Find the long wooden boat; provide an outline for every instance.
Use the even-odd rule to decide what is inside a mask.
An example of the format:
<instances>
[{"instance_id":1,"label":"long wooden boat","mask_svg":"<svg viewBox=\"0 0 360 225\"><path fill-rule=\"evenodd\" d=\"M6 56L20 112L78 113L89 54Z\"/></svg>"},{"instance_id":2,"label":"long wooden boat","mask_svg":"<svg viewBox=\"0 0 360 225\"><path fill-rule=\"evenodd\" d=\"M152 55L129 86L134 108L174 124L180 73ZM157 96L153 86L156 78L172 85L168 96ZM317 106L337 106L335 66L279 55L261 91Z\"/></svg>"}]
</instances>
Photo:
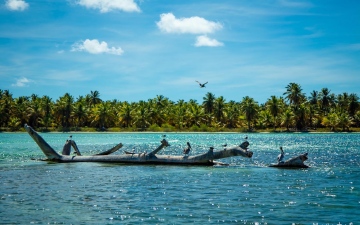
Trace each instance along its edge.
<instances>
[{"instance_id":1,"label":"long wooden boat","mask_svg":"<svg viewBox=\"0 0 360 225\"><path fill-rule=\"evenodd\" d=\"M77 162L95 162L118 163L148 164L163 164L186 165L213 165L218 163L215 160L229 157L240 156L248 158L252 158L253 152L246 149L249 144L247 141L238 146L229 147L217 151L210 147L208 151L202 154L195 155L191 156L187 155L182 156L164 155L156 154L163 148L170 146L167 140L163 139L158 147L154 150L148 152L127 154L127 153L118 155L110 154L122 147L121 142L113 148L104 152L108 154L100 154L88 156L81 155L74 141L68 139L61 154L54 150L32 127L25 125L25 129L41 149L47 158L47 160L64 163ZM69 150L72 146L75 149L76 155L71 155Z\"/></svg>"}]
</instances>

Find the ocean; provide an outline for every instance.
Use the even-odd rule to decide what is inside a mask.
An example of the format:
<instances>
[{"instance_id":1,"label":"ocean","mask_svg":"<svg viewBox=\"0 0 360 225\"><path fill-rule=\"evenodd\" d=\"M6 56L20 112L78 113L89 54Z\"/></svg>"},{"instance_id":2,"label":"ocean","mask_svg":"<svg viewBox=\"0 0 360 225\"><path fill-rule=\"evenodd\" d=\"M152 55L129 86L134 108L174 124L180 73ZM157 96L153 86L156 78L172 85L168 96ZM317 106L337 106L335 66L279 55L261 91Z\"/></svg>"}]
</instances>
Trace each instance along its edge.
<instances>
[{"instance_id":1,"label":"ocean","mask_svg":"<svg viewBox=\"0 0 360 225\"><path fill-rule=\"evenodd\" d=\"M244 224L263 225L267 224L354 225L360 224L360 133L165 133L171 146L161 150L158 154L180 155L188 140L192 146L191 155L207 152L210 146L221 150L223 143L229 146L241 144L247 134L251 149L254 153L252 158L235 157L218 160L230 165L224 166L189 166L117 164L84 162L78 163L57 163L42 161L45 157L37 145L27 133L0 133L0 224ZM72 133L39 133L59 153L70 134L84 156L107 150L121 142L125 146L114 154L123 154L123 150L139 152L151 151L160 145L163 133ZM311 168L301 169L284 169L267 167L276 161L280 146L283 146L286 159L308 152L308 160L304 162Z\"/></svg>"}]
</instances>

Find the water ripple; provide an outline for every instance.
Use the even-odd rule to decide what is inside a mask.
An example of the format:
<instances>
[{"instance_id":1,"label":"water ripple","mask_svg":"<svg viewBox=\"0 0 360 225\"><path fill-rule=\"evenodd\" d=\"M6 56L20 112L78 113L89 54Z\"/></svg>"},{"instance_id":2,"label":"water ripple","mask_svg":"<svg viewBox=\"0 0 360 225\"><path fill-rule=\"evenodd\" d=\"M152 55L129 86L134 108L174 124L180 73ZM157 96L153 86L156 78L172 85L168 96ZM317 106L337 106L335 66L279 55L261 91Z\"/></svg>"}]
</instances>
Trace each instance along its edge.
<instances>
[{"instance_id":1,"label":"water ripple","mask_svg":"<svg viewBox=\"0 0 360 225\"><path fill-rule=\"evenodd\" d=\"M257 224L343 224L358 223L360 216L356 209L360 206L360 187L359 182L360 166L360 134L248 134L254 156L250 159L237 157L220 160L231 165L210 167L137 165L90 163L79 163L69 164L49 163L32 159L44 158L40 150L26 134L12 134L0 133L1 142L0 155L0 176L2 183L0 190L1 224L22 224L26 223L41 224L116 224L120 223L133 224L143 223L150 224ZM83 154L90 154L110 148L120 142L124 143L124 149L134 149L139 152L156 148L162 136L158 134L125 134L111 133L97 134L75 133L73 136ZM188 140L192 143L193 154L205 153L211 145L219 149L222 144L235 145L241 142L244 134L192 134L170 133L166 135L172 145L159 154L179 155ZM266 167L276 161L279 146L284 146L286 159L308 151L309 159L306 163L312 167L305 169L287 170ZM55 149L61 149L69 134L63 133L43 135Z\"/></svg>"}]
</instances>

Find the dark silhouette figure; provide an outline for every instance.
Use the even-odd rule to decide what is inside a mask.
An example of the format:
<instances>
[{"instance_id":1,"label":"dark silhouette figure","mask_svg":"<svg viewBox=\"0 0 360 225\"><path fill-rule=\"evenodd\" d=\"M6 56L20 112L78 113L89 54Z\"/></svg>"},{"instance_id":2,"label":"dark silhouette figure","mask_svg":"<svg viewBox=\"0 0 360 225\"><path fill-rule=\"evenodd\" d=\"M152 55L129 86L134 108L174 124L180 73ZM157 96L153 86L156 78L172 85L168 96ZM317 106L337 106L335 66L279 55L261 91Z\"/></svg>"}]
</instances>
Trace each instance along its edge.
<instances>
[{"instance_id":1,"label":"dark silhouette figure","mask_svg":"<svg viewBox=\"0 0 360 225\"><path fill-rule=\"evenodd\" d=\"M284 152L282 147L280 147L280 152L282 152L278 155L277 159L279 164L280 163L283 163L284 161L283 162L284 156Z\"/></svg>"},{"instance_id":2,"label":"dark silhouette figure","mask_svg":"<svg viewBox=\"0 0 360 225\"><path fill-rule=\"evenodd\" d=\"M188 155L189 155L191 148L190 144L191 143L187 142L187 146L185 149L184 147L183 154Z\"/></svg>"},{"instance_id":3,"label":"dark silhouette figure","mask_svg":"<svg viewBox=\"0 0 360 225\"><path fill-rule=\"evenodd\" d=\"M198 81L195 82L199 83L200 88L204 88L205 86L208 82L203 83L203 84Z\"/></svg>"}]
</instances>

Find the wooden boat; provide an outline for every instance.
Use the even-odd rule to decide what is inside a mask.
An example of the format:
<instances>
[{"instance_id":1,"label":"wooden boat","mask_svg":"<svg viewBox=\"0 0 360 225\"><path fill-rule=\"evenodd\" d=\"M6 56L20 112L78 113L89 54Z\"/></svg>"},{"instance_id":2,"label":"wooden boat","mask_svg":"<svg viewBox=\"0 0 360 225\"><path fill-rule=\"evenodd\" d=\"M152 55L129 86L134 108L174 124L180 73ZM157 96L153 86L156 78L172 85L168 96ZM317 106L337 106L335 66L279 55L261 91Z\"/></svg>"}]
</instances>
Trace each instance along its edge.
<instances>
[{"instance_id":1,"label":"wooden boat","mask_svg":"<svg viewBox=\"0 0 360 225\"><path fill-rule=\"evenodd\" d=\"M309 168L309 166L305 165L304 162L305 161L309 158L307 156L308 154L309 153L304 153L304 154L297 156L285 161L286 162L277 162L279 163L269 165L269 167L287 168Z\"/></svg>"},{"instance_id":2,"label":"wooden boat","mask_svg":"<svg viewBox=\"0 0 360 225\"><path fill-rule=\"evenodd\" d=\"M125 152L125 154L117 155L110 154L122 147L121 142L113 148L104 152L105 154L100 154L88 156L81 155L74 141L68 140L64 146L63 153L61 154L57 153L33 128L25 124L25 129L37 144L46 156L47 160L64 163L75 162L95 162L118 163L148 164L163 164L186 165L212 165L217 164L216 159L238 156L252 158L253 152L239 146L229 147L215 152L212 147L205 153L192 156L184 156L162 155L156 154L163 148L170 146L166 139L162 140L160 145L154 150L147 152L139 153ZM71 156L69 149L71 147L75 148L76 155ZM250 144L248 142L241 145L246 147Z\"/></svg>"}]
</instances>

